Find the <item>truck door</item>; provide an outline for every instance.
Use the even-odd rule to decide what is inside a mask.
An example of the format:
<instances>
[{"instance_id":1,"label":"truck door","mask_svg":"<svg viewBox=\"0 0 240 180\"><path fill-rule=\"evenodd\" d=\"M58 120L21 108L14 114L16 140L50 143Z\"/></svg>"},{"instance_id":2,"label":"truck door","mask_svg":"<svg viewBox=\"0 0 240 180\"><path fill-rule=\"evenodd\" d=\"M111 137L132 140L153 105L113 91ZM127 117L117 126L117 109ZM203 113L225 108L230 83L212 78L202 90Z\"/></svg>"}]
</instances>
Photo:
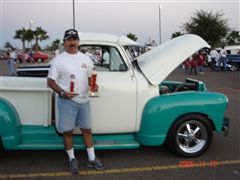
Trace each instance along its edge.
<instances>
[{"instance_id":1,"label":"truck door","mask_svg":"<svg viewBox=\"0 0 240 180\"><path fill-rule=\"evenodd\" d=\"M87 46L82 46L80 50L84 49L86 54L90 57L94 64L96 68L97 72L97 83L99 86L99 90L98 97L90 97L90 101L92 114L92 125L93 133L122 133L133 132L135 128L136 118L136 81L133 75L132 71L126 64L120 52L116 47L111 46L91 45Z\"/></svg>"}]
</instances>

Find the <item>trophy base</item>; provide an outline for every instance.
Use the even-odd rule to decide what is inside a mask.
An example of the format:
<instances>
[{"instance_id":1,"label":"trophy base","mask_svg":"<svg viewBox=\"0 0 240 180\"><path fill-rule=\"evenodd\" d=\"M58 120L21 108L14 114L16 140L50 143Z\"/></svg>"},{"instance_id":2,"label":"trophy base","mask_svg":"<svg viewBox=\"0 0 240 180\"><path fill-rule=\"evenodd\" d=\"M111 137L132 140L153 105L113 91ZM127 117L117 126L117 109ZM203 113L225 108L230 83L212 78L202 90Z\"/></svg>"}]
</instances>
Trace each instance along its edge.
<instances>
[{"instance_id":1,"label":"trophy base","mask_svg":"<svg viewBox=\"0 0 240 180\"><path fill-rule=\"evenodd\" d=\"M99 96L98 92L89 92L89 97L99 97Z\"/></svg>"}]
</instances>

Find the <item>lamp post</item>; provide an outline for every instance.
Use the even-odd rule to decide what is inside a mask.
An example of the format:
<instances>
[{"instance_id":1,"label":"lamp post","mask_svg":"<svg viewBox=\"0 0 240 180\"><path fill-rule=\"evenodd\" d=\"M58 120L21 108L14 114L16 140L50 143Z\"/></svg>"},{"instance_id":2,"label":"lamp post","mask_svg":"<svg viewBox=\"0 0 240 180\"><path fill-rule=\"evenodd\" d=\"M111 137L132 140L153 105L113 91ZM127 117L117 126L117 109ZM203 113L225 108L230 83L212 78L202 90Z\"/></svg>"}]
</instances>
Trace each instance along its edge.
<instances>
[{"instance_id":1,"label":"lamp post","mask_svg":"<svg viewBox=\"0 0 240 180\"><path fill-rule=\"evenodd\" d=\"M29 27L31 31L32 29L33 20L30 20L29 23Z\"/></svg>"},{"instance_id":2,"label":"lamp post","mask_svg":"<svg viewBox=\"0 0 240 180\"><path fill-rule=\"evenodd\" d=\"M160 4L159 9L159 46L161 43L161 11L162 7Z\"/></svg>"}]
</instances>

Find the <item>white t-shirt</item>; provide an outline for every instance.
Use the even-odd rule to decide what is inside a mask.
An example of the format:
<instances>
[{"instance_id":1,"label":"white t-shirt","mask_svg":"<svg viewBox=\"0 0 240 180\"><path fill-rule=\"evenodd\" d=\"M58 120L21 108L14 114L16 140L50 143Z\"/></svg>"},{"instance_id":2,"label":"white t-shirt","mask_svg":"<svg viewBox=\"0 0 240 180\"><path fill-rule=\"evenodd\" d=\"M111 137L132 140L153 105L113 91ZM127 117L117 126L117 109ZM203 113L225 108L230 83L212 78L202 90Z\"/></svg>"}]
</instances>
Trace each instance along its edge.
<instances>
[{"instance_id":1,"label":"white t-shirt","mask_svg":"<svg viewBox=\"0 0 240 180\"><path fill-rule=\"evenodd\" d=\"M223 49L221 49L220 54L221 57L226 57L226 51Z\"/></svg>"},{"instance_id":2,"label":"white t-shirt","mask_svg":"<svg viewBox=\"0 0 240 180\"><path fill-rule=\"evenodd\" d=\"M10 52L10 58L15 59L17 59L17 53L16 55L15 51L11 51L13 52Z\"/></svg>"},{"instance_id":3,"label":"white t-shirt","mask_svg":"<svg viewBox=\"0 0 240 180\"><path fill-rule=\"evenodd\" d=\"M78 103L84 103L88 101L88 89L89 91L88 82L88 78L90 78L92 73L93 64L89 57L84 54L80 52L79 52L75 54L70 54L64 51L64 52L55 57L52 61L50 70L48 74L48 78L55 80L58 85L66 92L70 92L70 89L71 75L75 75L74 84L74 93L80 94L71 99Z\"/></svg>"},{"instance_id":4,"label":"white t-shirt","mask_svg":"<svg viewBox=\"0 0 240 180\"><path fill-rule=\"evenodd\" d=\"M214 49L212 50L211 50L210 54L211 58L213 58L217 59L219 56L218 52Z\"/></svg>"}]
</instances>

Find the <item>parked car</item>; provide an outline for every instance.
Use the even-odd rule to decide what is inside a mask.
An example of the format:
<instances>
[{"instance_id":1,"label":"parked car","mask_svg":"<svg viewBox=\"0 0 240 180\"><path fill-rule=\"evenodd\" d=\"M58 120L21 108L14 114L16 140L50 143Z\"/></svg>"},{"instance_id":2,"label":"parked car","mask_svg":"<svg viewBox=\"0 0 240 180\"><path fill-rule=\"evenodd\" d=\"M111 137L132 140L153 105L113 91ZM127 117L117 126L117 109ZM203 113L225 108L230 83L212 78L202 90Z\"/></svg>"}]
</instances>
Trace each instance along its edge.
<instances>
[{"instance_id":1,"label":"parked car","mask_svg":"<svg viewBox=\"0 0 240 180\"><path fill-rule=\"evenodd\" d=\"M24 59L25 59L27 63L33 63L35 62L40 63L46 61L48 59L48 55L41 52L37 51L32 54L31 53L27 53L24 51L18 51L17 54L18 54L17 57L17 63L22 63Z\"/></svg>"},{"instance_id":2,"label":"parked car","mask_svg":"<svg viewBox=\"0 0 240 180\"><path fill-rule=\"evenodd\" d=\"M120 37L114 35L94 33L82 33L80 36L81 47L86 49L91 53L96 50L96 46L108 50L110 59L108 66L99 63L95 64L97 72L97 82L99 86L98 97L90 97L92 112L92 128L94 139L94 145L96 149L132 149L141 146L158 146L167 143L172 150L181 156L192 157L197 156L205 152L210 145L213 138L213 131L220 133L226 134L228 130L229 121L224 115L225 111L228 106L228 99L224 94L208 91L204 82L188 78L184 82L168 81L163 81L167 76L186 59L200 49L210 46L203 39L195 35L184 35L171 40L139 56L134 60L131 61L127 52L126 44L121 43ZM57 95L48 87L46 78L32 77L1 77L0 118L0 138L4 149L24 150L29 149L33 150L44 149L51 150L64 149L62 137L58 132L58 110L56 104ZM74 129L74 135L75 149L84 149L84 146L79 129Z\"/></svg>"},{"instance_id":3,"label":"parked car","mask_svg":"<svg viewBox=\"0 0 240 180\"><path fill-rule=\"evenodd\" d=\"M233 71L234 72L238 70L238 66L233 64L234 63L229 63L228 59L227 58L226 65L226 70L229 71ZM217 70L224 70L224 66L223 63L220 63L220 66L219 63L220 62L216 62L214 66L214 69Z\"/></svg>"},{"instance_id":4,"label":"parked car","mask_svg":"<svg viewBox=\"0 0 240 180\"><path fill-rule=\"evenodd\" d=\"M233 66L235 68L233 69L240 70L240 54L236 54L234 55L227 55L228 63L229 64Z\"/></svg>"},{"instance_id":5,"label":"parked car","mask_svg":"<svg viewBox=\"0 0 240 180\"><path fill-rule=\"evenodd\" d=\"M43 62L48 59L48 55L43 53L39 51L36 51L32 56L32 57L35 61L39 63Z\"/></svg>"}]
</instances>

